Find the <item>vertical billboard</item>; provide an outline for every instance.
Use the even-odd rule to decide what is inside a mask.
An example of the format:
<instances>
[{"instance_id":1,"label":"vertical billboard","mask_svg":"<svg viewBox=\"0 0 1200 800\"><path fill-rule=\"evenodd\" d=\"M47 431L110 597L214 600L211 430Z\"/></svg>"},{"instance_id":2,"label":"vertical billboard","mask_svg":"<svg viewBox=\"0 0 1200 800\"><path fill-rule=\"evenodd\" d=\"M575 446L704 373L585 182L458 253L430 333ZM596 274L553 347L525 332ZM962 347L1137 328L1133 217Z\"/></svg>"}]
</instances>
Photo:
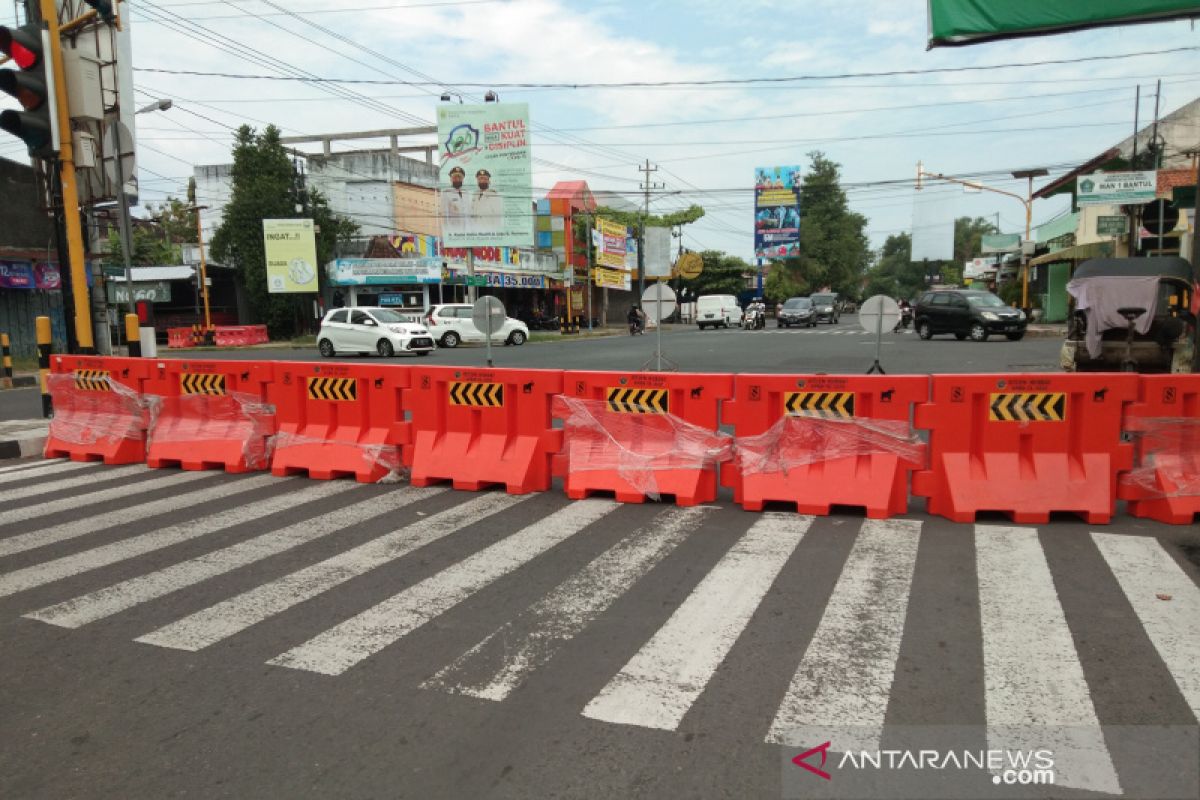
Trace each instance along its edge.
<instances>
[{"instance_id":1,"label":"vertical billboard","mask_svg":"<svg viewBox=\"0 0 1200 800\"><path fill-rule=\"evenodd\" d=\"M449 247L504 246L534 246L531 204L531 166L528 105L523 103L486 103L481 105L450 104L438 107L438 130L440 161L439 180L439 221L444 244Z\"/></svg>"},{"instance_id":2,"label":"vertical billboard","mask_svg":"<svg viewBox=\"0 0 1200 800\"><path fill-rule=\"evenodd\" d=\"M801 171L799 166L780 166L755 169L755 256L760 259L781 258L798 255L800 248L800 203Z\"/></svg>"},{"instance_id":3,"label":"vertical billboard","mask_svg":"<svg viewBox=\"0 0 1200 800\"><path fill-rule=\"evenodd\" d=\"M314 224L312 219L263 219L263 225L268 293L317 292L317 260Z\"/></svg>"}]
</instances>

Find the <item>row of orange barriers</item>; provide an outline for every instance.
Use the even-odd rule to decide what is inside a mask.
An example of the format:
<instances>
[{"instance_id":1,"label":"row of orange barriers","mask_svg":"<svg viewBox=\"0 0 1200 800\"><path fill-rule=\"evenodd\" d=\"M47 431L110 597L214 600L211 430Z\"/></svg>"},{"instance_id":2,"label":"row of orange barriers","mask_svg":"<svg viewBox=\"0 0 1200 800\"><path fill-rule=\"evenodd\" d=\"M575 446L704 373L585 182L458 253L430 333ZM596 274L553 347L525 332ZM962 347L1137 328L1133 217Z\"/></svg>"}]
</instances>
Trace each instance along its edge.
<instances>
[{"instance_id":1,"label":"row of orange barriers","mask_svg":"<svg viewBox=\"0 0 1200 800\"><path fill-rule=\"evenodd\" d=\"M212 335L212 344L219 346L250 346L269 343L266 325L247 325L245 326L215 326L211 329ZM196 347L204 344L207 334L201 326L195 325L190 328L171 328L167 330L168 348L175 349Z\"/></svg>"},{"instance_id":2,"label":"row of orange barriers","mask_svg":"<svg viewBox=\"0 0 1200 800\"><path fill-rule=\"evenodd\" d=\"M783 502L809 514L827 514L838 507L858 507L875 519L907 512L910 495L925 498L927 511L966 523L982 512L1003 512L1019 523L1044 523L1053 512L1076 512L1093 525L1108 522L1121 498L1132 515L1183 524L1200 512L1200 376L1109 374L878 376L669 374L111 358L55 355L50 382L55 411L46 452L47 456L239 471L270 468L277 475L301 473L320 479L350 476L367 483L406 476L414 486L445 482L467 491L500 484L511 493L547 491L557 476L572 499L603 491L626 503L669 495L681 506L712 501L723 484L748 511Z\"/></svg>"}]
</instances>

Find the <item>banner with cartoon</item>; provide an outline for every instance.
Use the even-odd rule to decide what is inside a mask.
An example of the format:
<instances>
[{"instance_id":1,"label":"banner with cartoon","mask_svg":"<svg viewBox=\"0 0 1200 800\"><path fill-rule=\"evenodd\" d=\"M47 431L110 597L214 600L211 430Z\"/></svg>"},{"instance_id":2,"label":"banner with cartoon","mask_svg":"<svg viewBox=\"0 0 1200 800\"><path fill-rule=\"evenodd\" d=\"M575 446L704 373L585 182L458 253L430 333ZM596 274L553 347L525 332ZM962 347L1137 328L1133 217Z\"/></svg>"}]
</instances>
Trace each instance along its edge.
<instances>
[{"instance_id":1,"label":"banner with cartoon","mask_svg":"<svg viewBox=\"0 0 1200 800\"><path fill-rule=\"evenodd\" d=\"M266 261L267 287L269 293L318 292L317 272L317 260L314 223L312 219L262 219Z\"/></svg>"},{"instance_id":2,"label":"banner with cartoon","mask_svg":"<svg viewBox=\"0 0 1200 800\"><path fill-rule=\"evenodd\" d=\"M755 174L755 256L760 259L782 258L799 254L800 240L800 202L801 170L799 166L756 167Z\"/></svg>"},{"instance_id":3,"label":"banner with cartoon","mask_svg":"<svg viewBox=\"0 0 1200 800\"><path fill-rule=\"evenodd\" d=\"M481 105L450 104L438 107L439 169L439 218L443 244L448 247L516 246L531 247L534 243L531 181L531 160L528 103L486 103Z\"/></svg>"}]
</instances>

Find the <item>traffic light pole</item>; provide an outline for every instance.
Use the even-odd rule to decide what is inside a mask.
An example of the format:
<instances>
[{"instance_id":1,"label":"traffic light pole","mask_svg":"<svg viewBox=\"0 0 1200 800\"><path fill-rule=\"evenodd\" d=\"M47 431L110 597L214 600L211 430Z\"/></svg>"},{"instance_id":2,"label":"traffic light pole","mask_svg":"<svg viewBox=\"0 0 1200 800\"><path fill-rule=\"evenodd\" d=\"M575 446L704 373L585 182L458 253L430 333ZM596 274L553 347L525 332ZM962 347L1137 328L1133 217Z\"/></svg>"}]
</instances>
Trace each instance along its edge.
<instances>
[{"instance_id":1,"label":"traffic light pole","mask_svg":"<svg viewBox=\"0 0 1200 800\"><path fill-rule=\"evenodd\" d=\"M50 68L56 78L53 82L57 106L58 128L61 137L59 163L64 222L66 230L77 346L82 354L93 354L95 350L87 285L83 238L71 132L67 90L64 78L65 74L56 4L55 0L40 0L39 5L42 18L49 28Z\"/></svg>"}]
</instances>

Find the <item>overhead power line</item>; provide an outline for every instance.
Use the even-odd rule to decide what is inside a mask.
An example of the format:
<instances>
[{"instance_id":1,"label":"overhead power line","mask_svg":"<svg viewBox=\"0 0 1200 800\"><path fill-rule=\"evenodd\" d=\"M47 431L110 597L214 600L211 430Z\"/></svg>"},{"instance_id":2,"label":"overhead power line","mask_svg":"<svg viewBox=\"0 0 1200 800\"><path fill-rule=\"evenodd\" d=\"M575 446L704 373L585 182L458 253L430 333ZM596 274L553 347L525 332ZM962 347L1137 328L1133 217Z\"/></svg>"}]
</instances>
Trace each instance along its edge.
<instances>
[{"instance_id":1,"label":"overhead power line","mask_svg":"<svg viewBox=\"0 0 1200 800\"><path fill-rule=\"evenodd\" d=\"M626 88L736 86L759 84L779 84L799 82L957 73L1107 61L1150 56L1175 54L1200 50L1200 46L1187 46L1153 51L1010 63L871 72L814 74L768 77L668 81L587 82L455 82L460 87L502 89L507 88L617 89ZM229 73L135 67L135 71L236 79L319 82L339 84L398 85L439 87L446 86L445 82L338 78L313 78L272 75Z\"/></svg>"}]
</instances>

